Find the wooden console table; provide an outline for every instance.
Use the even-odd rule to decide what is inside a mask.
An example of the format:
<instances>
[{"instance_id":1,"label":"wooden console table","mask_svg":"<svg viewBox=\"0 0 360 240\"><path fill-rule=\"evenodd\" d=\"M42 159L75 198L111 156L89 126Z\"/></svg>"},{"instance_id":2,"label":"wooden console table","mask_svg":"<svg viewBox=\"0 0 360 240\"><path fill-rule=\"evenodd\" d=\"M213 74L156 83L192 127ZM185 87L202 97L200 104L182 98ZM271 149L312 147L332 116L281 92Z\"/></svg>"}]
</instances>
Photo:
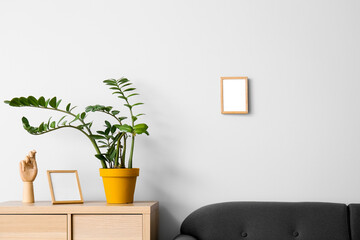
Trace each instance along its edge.
<instances>
[{"instance_id":1,"label":"wooden console table","mask_svg":"<svg viewBox=\"0 0 360 240\"><path fill-rule=\"evenodd\" d=\"M50 202L38 202L31 204L27 204L20 202L5 202L0 204L0 239L25 240L113 240L157 240L158 210L158 202L136 202L132 204L108 204L105 202L86 202L83 204L72 204L54 205Z\"/></svg>"}]
</instances>

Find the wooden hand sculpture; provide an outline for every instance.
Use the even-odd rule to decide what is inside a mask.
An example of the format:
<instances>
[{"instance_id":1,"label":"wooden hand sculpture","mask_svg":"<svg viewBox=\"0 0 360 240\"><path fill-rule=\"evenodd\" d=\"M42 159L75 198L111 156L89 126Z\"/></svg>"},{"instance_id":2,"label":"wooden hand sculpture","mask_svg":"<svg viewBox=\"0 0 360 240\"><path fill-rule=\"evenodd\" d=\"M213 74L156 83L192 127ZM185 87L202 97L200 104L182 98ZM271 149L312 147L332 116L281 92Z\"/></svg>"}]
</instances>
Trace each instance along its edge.
<instances>
[{"instance_id":1,"label":"wooden hand sculpture","mask_svg":"<svg viewBox=\"0 0 360 240\"><path fill-rule=\"evenodd\" d=\"M24 183L23 188L23 202L26 203L34 203L34 199L33 182L35 179L37 175L38 169L37 170L37 165L35 157L36 152L37 151L33 150L29 152L29 153L25 158L24 160L20 161L19 167L20 173L21 178Z\"/></svg>"}]
</instances>

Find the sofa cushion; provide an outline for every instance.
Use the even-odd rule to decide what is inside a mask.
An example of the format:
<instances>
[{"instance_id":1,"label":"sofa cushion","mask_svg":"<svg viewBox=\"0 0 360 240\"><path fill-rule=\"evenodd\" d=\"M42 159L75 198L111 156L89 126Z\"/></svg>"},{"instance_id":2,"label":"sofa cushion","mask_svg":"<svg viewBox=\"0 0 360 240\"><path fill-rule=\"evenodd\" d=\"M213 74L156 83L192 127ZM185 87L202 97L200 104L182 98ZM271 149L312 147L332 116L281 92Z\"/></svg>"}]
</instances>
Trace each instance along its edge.
<instances>
[{"instance_id":1,"label":"sofa cushion","mask_svg":"<svg viewBox=\"0 0 360 240\"><path fill-rule=\"evenodd\" d=\"M351 239L354 240L360 240L360 204L350 204L349 207L350 229L351 235Z\"/></svg>"},{"instance_id":2,"label":"sofa cushion","mask_svg":"<svg viewBox=\"0 0 360 240\"><path fill-rule=\"evenodd\" d=\"M292 203L266 202L225 202L206 206L199 209L190 214L183 222L181 228L181 233L190 235L200 240L295 240L350 240L347 212L347 207L345 204L325 203L302 203L296 202Z\"/></svg>"}]
</instances>

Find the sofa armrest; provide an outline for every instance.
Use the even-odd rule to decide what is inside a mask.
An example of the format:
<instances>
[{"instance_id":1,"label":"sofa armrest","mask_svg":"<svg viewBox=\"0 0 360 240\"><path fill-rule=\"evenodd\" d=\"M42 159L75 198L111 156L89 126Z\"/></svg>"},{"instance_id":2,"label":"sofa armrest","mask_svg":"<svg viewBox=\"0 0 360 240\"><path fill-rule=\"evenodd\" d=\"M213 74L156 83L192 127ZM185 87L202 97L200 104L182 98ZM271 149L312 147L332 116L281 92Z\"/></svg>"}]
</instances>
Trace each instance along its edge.
<instances>
[{"instance_id":1,"label":"sofa armrest","mask_svg":"<svg viewBox=\"0 0 360 240\"><path fill-rule=\"evenodd\" d=\"M173 239L174 240L197 240L197 239L189 235L181 234L180 234Z\"/></svg>"}]
</instances>

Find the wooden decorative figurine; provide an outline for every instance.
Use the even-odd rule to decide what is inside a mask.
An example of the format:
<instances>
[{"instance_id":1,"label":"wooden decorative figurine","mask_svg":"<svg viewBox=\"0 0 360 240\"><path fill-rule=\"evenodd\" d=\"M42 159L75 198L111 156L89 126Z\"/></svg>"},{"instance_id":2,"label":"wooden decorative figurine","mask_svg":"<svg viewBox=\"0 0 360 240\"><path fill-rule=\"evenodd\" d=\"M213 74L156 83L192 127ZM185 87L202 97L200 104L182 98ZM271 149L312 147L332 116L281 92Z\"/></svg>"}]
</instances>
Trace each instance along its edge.
<instances>
[{"instance_id":1,"label":"wooden decorative figurine","mask_svg":"<svg viewBox=\"0 0 360 240\"><path fill-rule=\"evenodd\" d=\"M36 152L37 151L33 150L29 152L29 153L25 158L24 160L20 161L20 175L23 182L24 182L23 187L23 202L26 203L34 203L34 199L33 182L35 179L37 175L38 169L37 170L37 165L35 157Z\"/></svg>"}]
</instances>

